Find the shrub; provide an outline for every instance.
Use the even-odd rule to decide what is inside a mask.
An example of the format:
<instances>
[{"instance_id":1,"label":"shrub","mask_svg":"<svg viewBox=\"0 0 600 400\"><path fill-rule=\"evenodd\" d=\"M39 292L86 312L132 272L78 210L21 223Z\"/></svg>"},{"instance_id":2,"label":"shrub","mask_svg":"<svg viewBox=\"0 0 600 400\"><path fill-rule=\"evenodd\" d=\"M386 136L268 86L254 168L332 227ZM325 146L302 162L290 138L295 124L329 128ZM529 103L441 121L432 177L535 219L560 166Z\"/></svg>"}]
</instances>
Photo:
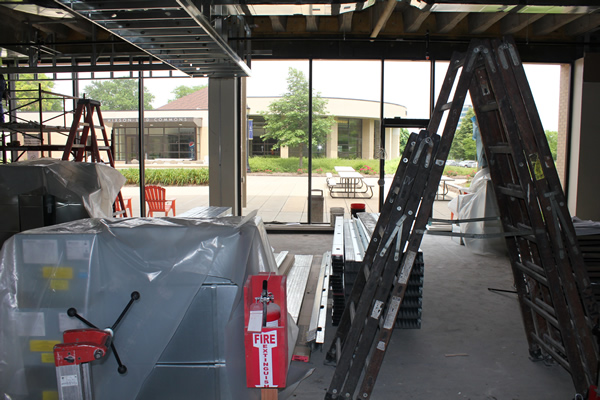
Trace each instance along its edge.
<instances>
[{"instance_id":1,"label":"shrub","mask_svg":"<svg viewBox=\"0 0 600 400\"><path fill-rule=\"evenodd\" d=\"M198 185L208 185L209 181L209 172L207 168L192 168L188 169L179 168L175 169L145 169L145 185L175 186ZM123 169L119 171L126 177L126 184L139 185L139 169Z\"/></svg>"},{"instance_id":2,"label":"shrub","mask_svg":"<svg viewBox=\"0 0 600 400\"><path fill-rule=\"evenodd\" d=\"M369 175L375 175L379 173L369 165L365 165L361 167L360 167L358 171L362 174Z\"/></svg>"}]
</instances>

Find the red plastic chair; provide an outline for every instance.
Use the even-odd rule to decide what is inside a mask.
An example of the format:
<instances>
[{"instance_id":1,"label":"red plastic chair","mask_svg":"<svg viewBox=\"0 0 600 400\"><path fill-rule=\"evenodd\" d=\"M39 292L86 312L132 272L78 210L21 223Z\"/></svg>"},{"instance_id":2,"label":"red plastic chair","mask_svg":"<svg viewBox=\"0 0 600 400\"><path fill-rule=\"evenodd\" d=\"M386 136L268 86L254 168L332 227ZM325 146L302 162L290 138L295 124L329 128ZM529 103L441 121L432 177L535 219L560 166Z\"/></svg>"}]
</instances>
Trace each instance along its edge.
<instances>
[{"instance_id":1,"label":"red plastic chair","mask_svg":"<svg viewBox=\"0 0 600 400\"><path fill-rule=\"evenodd\" d=\"M173 216L176 216L175 205L176 199L166 199L166 189L159 186L150 185L145 187L145 199L148 206L148 217L153 217L153 212L164 212L167 217L170 210L174 211L173 212Z\"/></svg>"}]
</instances>

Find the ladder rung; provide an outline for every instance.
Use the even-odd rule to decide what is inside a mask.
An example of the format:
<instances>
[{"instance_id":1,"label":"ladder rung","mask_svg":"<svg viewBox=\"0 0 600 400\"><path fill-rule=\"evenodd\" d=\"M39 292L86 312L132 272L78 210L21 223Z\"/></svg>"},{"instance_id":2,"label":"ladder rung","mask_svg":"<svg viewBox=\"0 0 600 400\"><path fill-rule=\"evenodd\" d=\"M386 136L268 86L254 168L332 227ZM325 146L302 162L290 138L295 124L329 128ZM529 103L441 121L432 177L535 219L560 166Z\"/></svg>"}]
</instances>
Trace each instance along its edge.
<instances>
[{"instance_id":1,"label":"ladder rung","mask_svg":"<svg viewBox=\"0 0 600 400\"><path fill-rule=\"evenodd\" d=\"M556 318L556 312L554 308L550 305L538 298L535 299L535 304L539 306L540 308L545 310L548 314L555 318Z\"/></svg>"},{"instance_id":2,"label":"ladder rung","mask_svg":"<svg viewBox=\"0 0 600 400\"><path fill-rule=\"evenodd\" d=\"M529 298L523 298L524 302L527 306L545 319L556 328L560 329L560 325L558 322L558 320L547 311L538 304L534 304Z\"/></svg>"},{"instance_id":3,"label":"ladder rung","mask_svg":"<svg viewBox=\"0 0 600 400\"><path fill-rule=\"evenodd\" d=\"M96 129L103 130L105 130L105 127L101 125L91 125L88 123L83 122L78 124L80 125L78 126L83 126L87 127L92 126ZM81 131L81 129L78 130Z\"/></svg>"},{"instance_id":4,"label":"ladder rung","mask_svg":"<svg viewBox=\"0 0 600 400\"><path fill-rule=\"evenodd\" d=\"M513 189L508 187L498 186L497 189L502 193L509 196L525 199L525 196L522 190Z\"/></svg>"},{"instance_id":5,"label":"ladder rung","mask_svg":"<svg viewBox=\"0 0 600 400\"><path fill-rule=\"evenodd\" d=\"M545 277L545 273L544 269L540 266L529 261L525 261L524 264L529 268L541 275Z\"/></svg>"},{"instance_id":6,"label":"ladder rung","mask_svg":"<svg viewBox=\"0 0 600 400\"><path fill-rule=\"evenodd\" d=\"M511 233L515 234L519 234L520 237L530 241L532 242L536 242L535 236L531 233L534 232L529 228L521 224L518 224L522 226L518 227L517 227L509 225L506 226L506 230L508 230L510 234ZM529 233L531 234L524 235L522 234L525 233Z\"/></svg>"},{"instance_id":7,"label":"ladder rung","mask_svg":"<svg viewBox=\"0 0 600 400\"><path fill-rule=\"evenodd\" d=\"M488 146L489 150L493 153L500 154L511 154L512 150L508 143L498 143L498 144L490 146Z\"/></svg>"},{"instance_id":8,"label":"ladder rung","mask_svg":"<svg viewBox=\"0 0 600 400\"><path fill-rule=\"evenodd\" d=\"M522 272L541 283L547 286L548 284L547 280L545 276L539 274L538 271L534 270L533 268L529 268L529 265L527 266L521 263L515 262L515 266Z\"/></svg>"}]
</instances>

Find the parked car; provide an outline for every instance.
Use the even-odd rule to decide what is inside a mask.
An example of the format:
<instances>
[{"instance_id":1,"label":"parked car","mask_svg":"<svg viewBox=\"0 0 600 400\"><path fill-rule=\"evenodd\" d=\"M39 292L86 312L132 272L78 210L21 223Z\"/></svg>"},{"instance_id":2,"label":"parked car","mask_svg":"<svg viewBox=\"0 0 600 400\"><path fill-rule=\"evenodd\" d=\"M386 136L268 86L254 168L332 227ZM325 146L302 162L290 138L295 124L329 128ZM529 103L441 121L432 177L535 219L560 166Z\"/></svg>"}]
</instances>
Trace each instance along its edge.
<instances>
[{"instance_id":1,"label":"parked car","mask_svg":"<svg viewBox=\"0 0 600 400\"><path fill-rule=\"evenodd\" d=\"M472 160L464 160L459 163L459 166L463 167L472 168L477 168L477 162Z\"/></svg>"},{"instance_id":2,"label":"parked car","mask_svg":"<svg viewBox=\"0 0 600 400\"><path fill-rule=\"evenodd\" d=\"M457 166L460 164L455 160L447 160L445 165L448 166Z\"/></svg>"}]
</instances>

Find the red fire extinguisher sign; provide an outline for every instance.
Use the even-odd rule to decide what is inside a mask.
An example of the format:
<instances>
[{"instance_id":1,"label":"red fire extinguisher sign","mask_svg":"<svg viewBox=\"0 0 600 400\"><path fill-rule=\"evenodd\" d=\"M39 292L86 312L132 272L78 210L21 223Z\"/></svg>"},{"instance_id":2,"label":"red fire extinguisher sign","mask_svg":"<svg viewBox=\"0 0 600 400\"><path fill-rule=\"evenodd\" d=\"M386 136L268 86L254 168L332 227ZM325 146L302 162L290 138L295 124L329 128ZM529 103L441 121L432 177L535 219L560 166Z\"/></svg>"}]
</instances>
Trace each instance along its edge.
<instances>
[{"instance_id":1,"label":"red fire extinguisher sign","mask_svg":"<svg viewBox=\"0 0 600 400\"><path fill-rule=\"evenodd\" d=\"M286 293L286 276L265 273L249 277L244 287L245 309L245 341L247 386L257 388L278 388L285 387L286 383L288 358Z\"/></svg>"}]
</instances>

